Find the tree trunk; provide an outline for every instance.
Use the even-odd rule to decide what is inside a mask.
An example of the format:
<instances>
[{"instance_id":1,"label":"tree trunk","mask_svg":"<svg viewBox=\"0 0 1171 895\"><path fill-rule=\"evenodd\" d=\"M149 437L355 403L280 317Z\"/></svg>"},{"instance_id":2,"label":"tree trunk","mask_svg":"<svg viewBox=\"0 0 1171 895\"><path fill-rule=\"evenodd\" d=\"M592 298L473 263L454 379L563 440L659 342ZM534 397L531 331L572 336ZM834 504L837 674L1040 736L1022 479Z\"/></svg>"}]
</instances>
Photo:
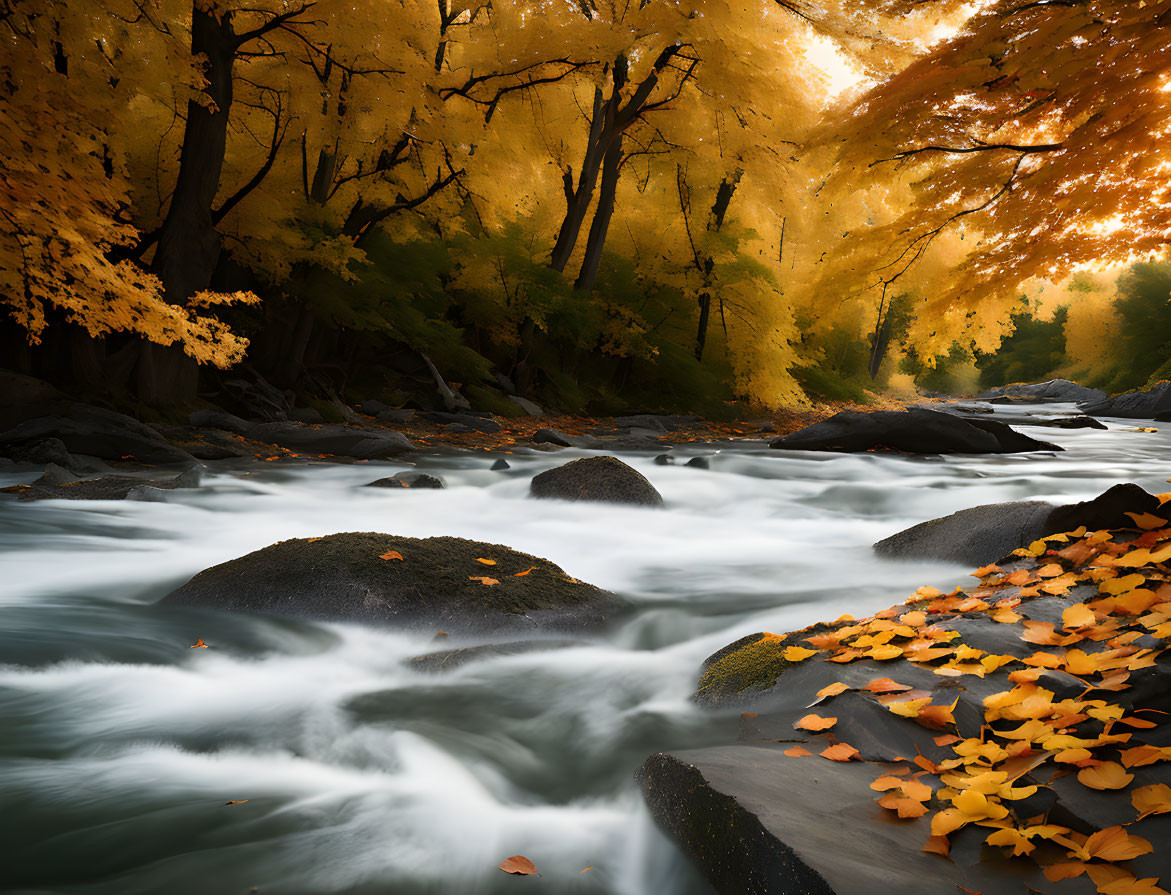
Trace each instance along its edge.
<instances>
[{"instance_id":1,"label":"tree trunk","mask_svg":"<svg viewBox=\"0 0 1171 895\"><path fill-rule=\"evenodd\" d=\"M221 252L221 241L212 219L212 206L219 187L226 147L227 129L232 99L232 72L237 46L229 11L219 18L193 3L191 52L194 57L205 56L206 95L212 106L189 100L177 180L152 263L152 269L161 279L166 300L178 305L208 286ZM165 347L151 343L144 346L136 376L138 396L148 403L194 400L198 378L198 365L177 346Z\"/></svg>"},{"instance_id":2,"label":"tree trunk","mask_svg":"<svg viewBox=\"0 0 1171 895\"><path fill-rule=\"evenodd\" d=\"M565 173L565 189L567 208L551 257L550 266L558 272L563 272L572 254L590 205L600 169L605 155L601 145L604 132L604 120L609 104L604 104L601 89L597 88L595 93L591 125L586 148L576 188L573 188L572 172Z\"/></svg>"},{"instance_id":3,"label":"tree trunk","mask_svg":"<svg viewBox=\"0 0 1171 895\"><path fill-rule=\"evenodd\" d=\"M598 201L588 238L581 270L574 286L575 290L588 291L592 289L595 281L610 222L615 208L616 192L623 155L623 138L620 132L613 140L605 155Z\"/></svg>"},{"instance_id":4,"label":"tree trunk","mask_svg":"<svg viewBox=\"0 0 1171 895\"><path fill-rule=\"evenodd\" d=\"M711 296L707 292L699 294L698 301L700 312L694 353L697 362L702 361L702 356L705 348L707 331L709 323Z\"/></svg>"}]
</instances>

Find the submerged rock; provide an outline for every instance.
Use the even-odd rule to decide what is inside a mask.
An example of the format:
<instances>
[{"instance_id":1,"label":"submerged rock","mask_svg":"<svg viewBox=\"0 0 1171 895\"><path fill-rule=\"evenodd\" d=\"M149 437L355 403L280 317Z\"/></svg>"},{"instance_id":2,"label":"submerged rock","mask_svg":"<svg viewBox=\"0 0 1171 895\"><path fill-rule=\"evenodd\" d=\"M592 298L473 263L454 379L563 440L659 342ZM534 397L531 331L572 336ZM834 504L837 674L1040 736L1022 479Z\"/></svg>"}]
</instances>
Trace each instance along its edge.
<instances>
[{"instance_id":1,"label":"submerged rock","mask_svg":"<svg viewBox=\"0 0 1171 895\"><path fill-rule=\"evenodd\" d=\"M874 549L880 554L895 558L918 558L981 564L998 560L1020 545L1029 543L1046 535L1073 530L1083 525L1092 530L1122 527L1132 523L1126 513L1154 512L1159 506L1158 499L1135 484L1119 484L1090 501L1063 506L1037 501L1022 501L980 506L959 511L948 516L924 522L899 532L874 544Z\"/></svg>"},{"instance_id":2,"label":"submerged rock","mask_svg":"<svg viewBox=\"0 0 1171 895\"><path fill-rule=\"evenodd\" d=\"M437 629L466 634L552 630L586 631L598 629L628 605L621 597L572 578L551 562L503 546L449 537L418 539L369 532L335 534L319 538L286 540L203 571L162 600L167 604L409 628Z\"/></svg>"},{"instance_id":3,"label":"submerged rock","mask_svg":"<svg viewBox=\"0 0 1171 895\"><path fill-rule=\"evenodd\" d=\"M890 450L911 453L1001 453L1033 451L1061 451L1060 447L1028 437L995 420L966 418L920 408L904 411L879 411L870 413L843 411L828 419L770 442L772 448L795 450L852 452Z\"/></svg>"},{"instance_id":4,"label":"submerged rock","mask_svg":"<svg viewBox=\"0 0 1171 895\"><path fill-rule=\"evenodd\" d=\"M663 506L662 496L641 473L614 457L605 456L582 458L539 474L531 480L531 492L534 497L575 501L595 501L653 506Z\"/></svg>"},{"instance_id":5,"label":"submerged rock","mask_svg":"<svg viewBox=\"0 0 1171 895\"><path fill-rule=\"evenodd\" d=\"M171 479L159 480L125 476L103 476L95 478L82 478L54 464L50 464L42 477L30 485L13 487L3 490L18 494L18 499L23 501L52 499L79 500L165 500L166 493L173 490L195 488L199 486L202 470L196 466Z\"/></svg>"},{"instance_id":6,"label":"submerged rock","mask_svg":"<svg viewBox=\"0 0 1171 895\"><path fill-rule=\"evenodd\" d=\"M382 478L369 483L364 487L395 488L442 489L446 487L443 479L433 475L411 471L398 472L390 477Z\"/></svg>"}]
</instances>

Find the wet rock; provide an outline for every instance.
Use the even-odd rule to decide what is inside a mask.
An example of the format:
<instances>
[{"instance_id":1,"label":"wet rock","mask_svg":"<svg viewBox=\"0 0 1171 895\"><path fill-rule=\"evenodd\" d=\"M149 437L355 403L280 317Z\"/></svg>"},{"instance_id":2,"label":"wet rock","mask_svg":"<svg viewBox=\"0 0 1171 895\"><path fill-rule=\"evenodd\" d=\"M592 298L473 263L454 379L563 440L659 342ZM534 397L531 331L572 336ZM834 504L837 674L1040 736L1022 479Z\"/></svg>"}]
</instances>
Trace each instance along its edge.
<instances>
[{"instance_id":1,"label":"wet rock","mask_svg":"<svg viewBox=\"0 0 1171 895\"><path fill-rule=\"evenodd\" d=\"M61 468L51 465L40 479L28 486L6 489L18 493L18 499L23 501L53 499L58 500L164 500L167 492L177 489L197 487L201 471L197 466L172 479L156 480L125 476L103 476L96 478L81 478Z\"/></svg>"},{"instance_id":2,"label":"wet rock","mask_svg":"<svg viewBox=\"0 0 1171 895\"><path fill-rule=\"evenodd\" d=\"M674 464L674 458L667 454L660 454L654 458L655 465L665 466Z\"/></svg>"},{"instance_id":3,"label":"wet rock","mask_svg":"<svg viewBox=\"0 0 1171 895\"><path fill-rule=\"evenodd\" d=\"M480 645L446 650L413 657L407 660L407 665L417 671L434 673L459 667L469 662L480 659L545 651L580 645L581 641L561 640L528 640L510 643Z\"/></svg>"},{"instance_id":4,"label":"wet rock","mask_svg":"<svg viewBox=\"0 0 1171 895\"><path fill-rule=\"evenodd\" d=\"M190 413L188 419L191 426L220 429L237 434L245 434L253 424L246 421L232 414L217 410L198 410Z\"/></svg>"},{"instance_id":5,"label":"wet rock","mask_svg":"<svg viewBox=\"0 0 1171 895\"><path fill-rule=\"evenodd\" d=\"M616 427L625 428L631 427L654 430L660 433L669 432L692 425L700 421L700 417L687 415L647 414L636 414L624 416L615 417L613 421Z\"/></svg>"},{"instance_id":6,"label":"wet rock","mask_svg":"<svg viewBox=\"0 0 1171 895\"><path fill-rule=\"evenodd\" d=\"M1109 428L1104 424L1089 416L1083 415L1071 417L1064 417L1046 420L1038 423L1044 425L1060 428L1069 429L1089 428L1103 430Z\"/></svg>"},{"instance_id":7,"label":"wet rock","mask_svg":"<svg viewBox=\"0 0 1171 895\"><path fill-rule=\"evenodd\" d=\"M38 485L59 485L77 480L78 476L67 469L60 466L54 463L48 463L42 476L36 480L33 484Z\"/></svg>"},{"instance_id":8,"label":"wet rock","mask_svg":"<svg viewBox=\"0 0 1171 895\"><path fill-rule=\"evenodd\" d=\"M1105 416L1138 419L1157 419L1160 414L1171 413L1171 382L1161 382L1145 391L1134 391L1082 404L1081 409L1085 414L1096 417Z\"/></svg>"},{"instance_id":9,"label":"wet rock","mask_svg":"<svg viewBox=\"0 0 1171 895\"><path fill-rule=\"evenodd\" d=\"M496 545L449 537L418 539L374 533L342 533L319 538L284 541L203 571L164 599L163 604L424 629L439 629L454 633L477 634L502 631L597 630L627 605L621 597L575 580L549 561ZM479 559L494 559L494 565L482 564Z\"/></svg>"},{"instance_id":10,"label":"wet rock","mask_svg":"<svg viewBox=\"0 0 1171 895\"><path fill-rule=\"evenodd\" d=\"M652 506L663 506L662 496L641 473L616 458L605 456L578 459L535 476L530 484L533 497L574 501L595 501Z\"/></svg>"},{"instance_id":11,"label":"wet rock","mask_svg":"<svg viewBox=\"0 0 1171 895\"><path fill-rule=\"evenodd\" d=\"M488 416L482 416L470 413L450 413L435 411L431 411L424 414L426 418L445 426L451 431L451 426L462 425L465 431L476 431L487 434L492 434L501 431L502 427L500 423Z\"/></svg>"},{"instance_id":12,"label":"wet rock","mask_svg":"<svg viewBox=\"0 0 1171 895\"><path fill-rule=\"evenodd\" d=\"M784 755L785 743L724 746L652 756L637 773L647 804L660 827L685 850L720 895L855 895L866 892L897 892L901 895L935 895L964 889L998 895L1025 895L1030 891L1079 895L1095 891L1065 882L1049 883L1035 863L999 861L996 854L984 859L979 848L970 849L960 840L988 835L974 827L953 836L951 861L921 851L927 834L922 823L886 820L868 785L883 771L882 766L824 761L816 757L796 760Z\"/></svg>"},{"instance_id":13,"label":"wet rock","mask_svg":"<svg viewBox=\"0 0 1171 895\"><path fill-rule=\"evenodd\" d=\"M400 456L415 449L414 445L400 433L376 429L364 429L340 425L329 425L310 427L294 422L269 422L250 427L246 436L250 439L280 446L295 451L316 454L331 454L361 459L382 459Z\"/></svg>"},{"instance_id":14,"label":"wet rock","mask_svg":"<svg viewBox=\"0 0 1171 895\"><path fill-rule=\"evenodd\" d=\"M410 422L416 415L416 411L408 409L392 408L380 411L375 415L380 421L385 422L399 424Z\"/></svg>"},{"instance_id":15,"label":"wet rock","mask_svg":"<svg viewBox=\"0 0 1171 895\"><path fill-rule=\"evenodd\" d=\"M686 466L689 467L703 469L710 469L710 460L706 457L693 457L687 461Z\"/></svg>"},{"instance_id":16,"label":"wet rock","mask_svg":"<svg viewBox=\"0 0 1171 895\"><path fill-rule=\"evenodd\" d=\"M574 447L586 449L596 449L603 447L603 442L599 439L590 435L573 436L556 429L540 429L529 439L535 444L550 444L562 447Z\"/></svg>"},{"instance_id":17,"label":"wet rock","mask_svg":"<svg viewBox=\"0 0 1171 895\"><path fill-rule=\"evenodd\" d=\"M499 471L506 470L511 468L508 462L502 458L495 460L491 467L491 471Z\"/></svg>"},{"instance_id":18,"label":"wet rock","mask_svg":"<svg viewBox=\"0 0 1171 895\"><path fill-rule=\"evenodd\" d=\"M1125 514L1129 512L1151 512L1158 508L1158 500L1136 484L1116 485L1092 500L1065 506L1036 501L1024 501L980 506L964 510L908 528L876 543L873 548L882 555L897 558L925 558L981 565L999 560L1018 547L1047 535L1073 530L1083 525L1092 530L1122 527L1134 524Z\"/></svg>"},{"instance_id":19,"label":"wet rock","mask_svg":"<svg viewBox=\"0 0 1171 895\"><path fill-rule=\"evenodd\" d=\"M428 474L410 471L406 471L368 483L365 487L396 488L441 489L445 488L445 483L442 478Z\"/></svg>"},{"instance_id":20,"label":"wet rock","mask_svg":"<svg viewBox=\"0 0 1171 895\"><path fill-rule=\"evenodd\" d=\"M378 399L371 399L363 402L357 407L360 412L369 416L378 416L379 413L391 409L390 405Z\"/></svg>"},{"instance_id":21,"label":"wet rock","mask_svg":"<svg viewBox=\"0 0 1171 895\"><path fill-rule=\"evenodd\" d=\"M1106 399L1106 394L1098 389L1088 388L1066 379L1055 379L1039 383L1017 384L995 388L980 396L982 400L997 399L1009 399L1018 403L1072 403L1095 402Z\"/></svg>"},{"instance_id":22,"label":"wet rock","mask_svg":"<svg viewBox=\"0 0 1171 895\"><path fill-rule=\"evenodd\" d=\"M288 419L293 421L311 425L316 425L325 424L326 420L319 410L313 407L294 407L288 413Z\"/></svg>"},{"instance_id":23,"label":"wet rock","mask_svg":"<svg viewBox=\"0 0 1171 895\"><path fill-rule=\"evenodd\" d=\"M912 453L1005 453L1027 451L1061 451L1060 447L1028 437L995 420L961 418L950 414L916 408L905 411L879 411L870 413L843 411L828 419L771 442L771 448L795 450L857 452L876 450L891 450Z\"/></svg>"},{"instance_id":24,"label":"wet rock","mask_svg":"<svg viewBox=\"0 0 1171 895\"><path fill-rule=\"evenodd\" d=\"M543 410L539 405L532 401L522 397L514 395L507 395L508 400L525 412L525 414L531 417L542 417L546 415Z\"/></svg>"},{"instance_id":25,"label":"wet rock","mask_svg":"<svg viewBox=\"0 0 1171 895\"><path fill-rule=\"evenodd\" d=\"M458 423L448 423L443 426L444 431L450 434L462 434L469 433L475 430L465 424L456 422Z\"/></svg>"},{"instance_id":26,"label":"wet rock","mask_svg":"<svg viewBox=\"0 0 1171 895\"><path fill-rule=\"evenodd\" d=\"M156 430L123 414L83 404L72 404L65 415L40 417L23 422L0 435L0 450L7 454L49 439L57 439L69 453L86 455L108 460L132 460L144 463L190 463L192 456L167 442Z\"/></svg>"}]
</instances>

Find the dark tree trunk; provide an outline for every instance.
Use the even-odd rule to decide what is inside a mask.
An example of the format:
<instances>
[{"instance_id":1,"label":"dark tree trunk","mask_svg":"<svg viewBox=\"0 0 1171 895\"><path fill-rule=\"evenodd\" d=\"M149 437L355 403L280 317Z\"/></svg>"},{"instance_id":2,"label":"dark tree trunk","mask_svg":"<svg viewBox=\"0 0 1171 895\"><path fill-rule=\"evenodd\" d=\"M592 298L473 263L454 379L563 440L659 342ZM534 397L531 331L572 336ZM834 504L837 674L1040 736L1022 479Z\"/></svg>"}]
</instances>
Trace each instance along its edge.
<instances>
[{"instance_id":1,"label":"dark tree trunk","mask_svg":"<svg viewBox=\"0 0 1171 895\"><path fill-rule=\"evenodd\" d=\"M710 212L707 227L708 232L717 232L722 228L727 212L743 173L739 168L730 175L723 178L717 191L716 197ZM698 295L699 316L695 346L695 356L697 361L702 361L710 318L711 294L707 290ZM705 283L710 285L711 274L714 268L714 259L710 256L695 259L701 268Z\"/></svg>"},{"instance_id":2,"label":"dark tree trunk","mask_svg":"<svg viewBox=\"0 0 1171 895\"><path fill-rule=\"evenodd\" d=\"M591 227L580 272L574 286L575 290L588 291L592 289L595 281L610 222L615 208L616 192L623 156L623 138L620 132L614 139L605 155L598 201Z\"/></svg>"},{"instance_id":3,"label":"dark tree trunk","mask_svg":"<svg viewBox=\"0 0 1171 895\"><path fill-rule=\"evenodd\" d=\"M710 313L711 295L705 292L700 294L698 298L699 312L699 319L694 353L697 361L701 361L705 347Z\"/></svg>"},{"instance_id":4,"label":"dark tree trunk","mask_svg":"<svg viewBox=\"0 0 1171 895\"><path fill-rule=\"evenodd\" d=\"M232 70L238 46L229 11L219 18L193 3L191 55L206 57L206 94L212 106L189 100L178 175L167 214L162 226L151 267L163 283L165 300L177 305L208 287L221 252L221 241L212 219L213 203L220 184L232 97ZM136 392L147 403L183 402L195 399L199 367L178 347L146 343L136 373Z\"/></svg>"},{"instance_id":5,"label":"dark tree trunk","mask_svg":"<svg viewBox=\"0 0 1171 895\"><path fill-rule=\"evenodd\" d=\"M567 209L551 256L550 267L559 272L563 272L572 254L589 209L597 179L605 156L602 140L604 132L604 119L611 104L603 102L601 89L597 88L595 94L591 124L586 150L576 187L573 186L572 172L566 172L564 180Z\"/></svg>"},{"instance_id":6,"label":"dark tree trunk","mask_svg":"<svg viewBox=\"0 0 1171 895\"><path fill-rule=\"evenodd\" d=\"M335 152L322 149L319 153L314 175L309 191L309 199L323 206L328 201L335 179L337 168L337 156Z\"/></svg>"}]
</instances>

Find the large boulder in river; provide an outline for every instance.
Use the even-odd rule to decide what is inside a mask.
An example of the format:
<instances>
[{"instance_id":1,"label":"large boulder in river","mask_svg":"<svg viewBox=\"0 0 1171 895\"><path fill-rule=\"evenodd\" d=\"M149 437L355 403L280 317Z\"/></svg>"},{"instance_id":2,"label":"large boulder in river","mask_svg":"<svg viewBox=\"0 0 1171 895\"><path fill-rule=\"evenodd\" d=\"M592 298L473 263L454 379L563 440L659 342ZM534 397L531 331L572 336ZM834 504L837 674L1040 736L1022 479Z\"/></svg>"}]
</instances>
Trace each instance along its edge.
<instances>
[{"instance_id":1,"label":"large boulder in river","mask_svg":"<svg viewBox=\"0 0 1171 895\"><path fill-rule=\"evenodd\" d=\"M1165 714L1171 707L1171 665L1158 659L1171 637L1161 612L1145 615L1171 577L1155 555L1156 536L1128 528L1051 543L1056 552L1020 558L986 570L968 592L919 591L908 603L860 620L847 617L787 635L756 633L720 651L705 664L696 699L712 709L707 748L653 755L637 773L654 819L688 854L719 893L785 895L853 895L869 891L925 895L962 891L1004 895L1158 891L1150 883L1171 884L1171 816L1142 801L1164 796L1171 779ZM1073 861L1083 842L1094 857L1089 865L1067 864L1068 874L1044 874L1050 865ZM1122 552L1133 560L1116 569L1113 559ZM1150 548L1126 545L1140 536Z\"/></svg>"},{"instance_id":2,"label":"large boulder in river","mask_svg":"<svg viewBox=\"0 0 1171 895\"><path fill-rule=\"evenodd\" d=\"M1045 382L1024 384L1016 384L995 388L980 396L981 400L1004 398L1021 403L1076 403L1100 401L1106 399L1106 394L1100 390L1086 387L1065 379L1054 379Z\"/></svg>"},{"instance_id":3,"label":"large boulder in river","mask_svg":"<svg viewBox=\"0 0 1171 895\"><path fill-rule=\"evenodd\" d=\"M574 579L549 561L502 546L451 537L418 539L375 533L340 533L319 538L286 540L206 570L164 598L166 604L289 616L329 621L358 622L407 628L441 629L454 634L538 631L588 631L598 629L627 605L621 597Z\"/></svg>"},{"instance_id":4,"label":"large boulder in river","mask_svg":"<svg viewBox=\"0 0 1171 895\"><path fill-rule=\"evenodd\" d=\"M276 445L296 452L337 455L359 459L385 459L400 456L415 450L415 446L401 433L380 429L366 429L335 424L314 426L293 422L270 422L251 426L246 432L246 437L253 440Z\"/></svg>"},{"instance_id":5,"label":"large boulder in river","mask_svg":"<svg viewBox=\"0 0 1171 895\"><path fill-rule=\"evenodd\" d=\"M1081 408L1087 415L1142 419L1155 419L1171 412L1171 382L1161 382L1148 390L1127 392L1105 399L1082 404Z\"/></svg>"},{"instance_id":6,"label":"large boulder in river","mask_svg":"<svg viewBox=\"0 0 1171 895\"><path fill-rule=\"evenodd\" d=\"M195 459L189 454L169 443L154 429L128 416L98 407L78 403L70 406L65 414L27 420L0 434L0 453L7 453L46 439L58 439L70 453L96 457L106 460L131 460L149 464L190 463Z\"/></svg>"},{"instance_id":7,"label":"large boulder in river","mask_svg":"<svg viewBox=\"0 0 1171 895\"><path fill-rule=\"evenodd\" d=\"M1061 506L1039 501L1021 501L973 507L908 528L876 543L873 548L880 554L895 558L935 559L981 565L1003 558L1014 549L1044 536L1073 530L1083 525L1092 530L1116 528L1132 524L1126 513L1152 513L1159 507L1158 499L1135 484L1119 484L1090 501Z\"/></svg>"},{"instance_id":8,"label":"large boulder in river","mask_svg":"<svg viewBox=\"0 0 1171 895\"><path fill-rule=\"evenodd\" d=\"M652 506L663 506L663 498L657 490L641 473L614 457L602 456L579 459L539 474L532 479L530 488L533 497L577 501L594 501Z\"/></svg>"},{"instance_id":9,"label":"large boulder in river","mask_svg":"<svg viewBox=\"0 0 1171 895\"><path fill-rule=\"evenodd\" d=\"M813 451L859 452L875 450L889 450L910 453L971 453L978 454L1038 451L1061 451L1060 447L1028 437L995 420L965 418L920 408L913 408L905 411L883 411L871 412L843 411L827 419L771 442L771 448Z\"/></svg>"}]
</instances>

